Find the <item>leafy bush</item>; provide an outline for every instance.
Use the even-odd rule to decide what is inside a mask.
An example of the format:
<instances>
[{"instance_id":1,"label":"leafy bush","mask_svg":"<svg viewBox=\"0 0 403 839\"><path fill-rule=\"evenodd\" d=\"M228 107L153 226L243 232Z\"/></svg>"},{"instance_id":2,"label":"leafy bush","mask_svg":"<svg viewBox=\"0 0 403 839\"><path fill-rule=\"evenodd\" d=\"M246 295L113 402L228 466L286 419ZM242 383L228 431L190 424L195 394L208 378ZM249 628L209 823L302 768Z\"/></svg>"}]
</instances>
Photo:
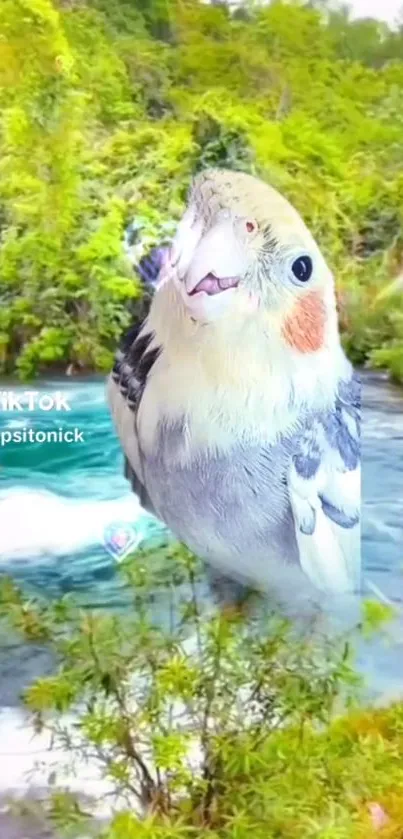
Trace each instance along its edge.
<instances>
[{"instance_id":1,"label":"leafy bush","mask_svg":"<svg viewBox=\"0 0 403 839\"><path fill-rule=\"evenodd\" d=\"M38 729L50 728L55 746L69 747L72 757L96 760L120 800L115 814L103 829L103 839L162 839L199 836L208 839L244 839L248 836L312 839L367 839L378 834L370 815L373 802L387 815L386 837L400 837L403 826L402 792L403 706L397 704L385 710L359 710L356 699L359 682L352 669L350 645L347 637L327 638L314 623L295 629L269 605L250 608L248 620L237 612L213 612L202 602L198 563L184 547L173 545L140 553L122 565L131 607L123 614L95 613L81 610L67 598L51 604L24 597L11 581L4 580L1 591L2 614L27 640L50 648L57 663L56 671L30 685L23 696ZM56 772L51 780L54 787L49 813L58 826L78 836L92 831L88 808L61 787ZM365 626L378 627L385 616L383 606L366 608Z\"/></svg>"},{"instance_id":2,"label":"leafy bush","mask_svg":"<svg viewBox=\"0 0 403 839\"><path fill-rule=\"evenodd\" d=\"M107 369L118 337L135 309L141 291L122 253L123 230L134 214L142 215L154 226L179 217L192 172L212 164L244 169L268 179L294 202L314 232L335 272L342 303L342 321L346 346L354 361L386 364L397 379L402 377L403 325L397 313L402 297L380 296L402 269L403 32L373 21L351 21L345 11L331 11L326 2L302 4L297 0L245 5L232 14L225 5L186 0L163 3L158 0L2 0L0 7L0 236L0 369L29 377L47 366L65 369L69 361L82 368Z\"/></svg>"}]
</instances>

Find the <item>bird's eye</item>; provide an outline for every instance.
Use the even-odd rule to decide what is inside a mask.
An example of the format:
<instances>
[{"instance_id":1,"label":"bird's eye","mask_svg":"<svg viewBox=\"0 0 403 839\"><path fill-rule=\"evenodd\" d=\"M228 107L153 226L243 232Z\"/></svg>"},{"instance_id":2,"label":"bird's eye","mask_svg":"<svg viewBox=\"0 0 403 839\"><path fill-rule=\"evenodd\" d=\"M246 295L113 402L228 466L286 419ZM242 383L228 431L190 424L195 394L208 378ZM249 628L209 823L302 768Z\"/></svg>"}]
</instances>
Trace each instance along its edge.
<instances>
[{"instance_id":1,"label":"bird's eye","mask_svg":"<svg viewBox=\"0 0 403 839\"><path fill-rule=\"evenodd\" d=\"M294 260L291 267L292 272L295 278L300 282L307 282L311 277L313 269L313 266L311 257L307 255L302 255Z\"/></svg>"},{"instance_id":2,"label":"bird's eye","mask_svg":"<svg viewBox=\"0 0 403 839\"><path fill-rule=\"evenodd\" d=\"M251 233L255 230L255 226L253 222L249 221L247 221L246 224L246 228L249 233Z\"/></svg>"}]
</instances>

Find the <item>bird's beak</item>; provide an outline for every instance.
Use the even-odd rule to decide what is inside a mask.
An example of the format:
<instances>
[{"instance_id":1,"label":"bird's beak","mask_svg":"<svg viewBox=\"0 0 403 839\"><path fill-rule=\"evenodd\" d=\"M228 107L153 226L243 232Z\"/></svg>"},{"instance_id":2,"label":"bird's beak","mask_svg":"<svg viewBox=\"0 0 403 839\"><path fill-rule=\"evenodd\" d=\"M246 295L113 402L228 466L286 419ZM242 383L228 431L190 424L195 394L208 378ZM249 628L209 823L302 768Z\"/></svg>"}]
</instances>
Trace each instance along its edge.
<instances>
[{"instance_id":1,"label":"bird's beak","mask_svg":"<svg viewBox=\"0 0 403 839\"><path fill-rule=\"evenodd\" d=\"M195 208L188 208L184 215L179 223L175 236L172 243L169 261L171 270L177 279L182 283L188 271L196 249L201 239L203 231L203 224L202 219L197 218Z\"/></svg>"},{"instance_id":2,"label":"bird's beak","mask_svg":"<svg viewBox=\"0 0 403 839\"><path fill-rule=\"evenodd\" d=\"M237 285L241 277L245 273L247 266L246 259L236 238L231 220L222 220L211 227L205 235L198 242L184 278L184 283L188 294L194 293L198 285L209 276L218 277L223 290Z\"/></svg>"},{"instance_id":3,"label":"bird's beak","mask_svg":"<svg viewBox=\"0 0 403 839\"><path fill-rule=\"evenodd\" d=\"M165 281L172 280L178 289L185 306L194 320L211 321L227 312L240 279L247 267L245 255L235 235L233 224L230 219L220 219L206 231L204 223L193 208L188 208L179 224L172 246L165 272Z\"/></svg>"}]
</instances>

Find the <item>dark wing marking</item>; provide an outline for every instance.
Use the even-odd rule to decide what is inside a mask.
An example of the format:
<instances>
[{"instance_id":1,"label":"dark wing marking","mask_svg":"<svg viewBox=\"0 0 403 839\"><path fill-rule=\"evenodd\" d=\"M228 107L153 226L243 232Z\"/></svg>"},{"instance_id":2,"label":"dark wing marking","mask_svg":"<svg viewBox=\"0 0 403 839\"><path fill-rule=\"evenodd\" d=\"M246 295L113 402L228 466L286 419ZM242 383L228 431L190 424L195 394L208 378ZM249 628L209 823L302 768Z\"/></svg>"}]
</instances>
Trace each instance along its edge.
<instances>
[{"instance_id":1,"label":"dark wing marking","mask_svg":"<svg viewBox=\"0 0 403 839\"><path fill-rule=\"evenodd\" d=\"M116 356L112 372L112 378L119 388L121 395L126 399L129 406L133 411L137 410L149 374L161 351L159 347L149 348L154 339L154 333L150 331L142 331L145 327L144 323L133 326L123 338Z\"/></svg>"},{"instance_id":2,"label":"dark wing marking","mask_svg":"<svg viewBox=\"0 0 403 839\"><path fill-rule=\"evenodd\" d=\"M296 438L296 451L293 456L293 465L297 476L305 482L314 481L319 477L320 470L327 469L330 479L318 493L325 514L342 527L353 527L359 519L359 509L357 508L347 513L345 509L345 500L342 493L338 499L333 487L332 479L356 470L360 464L360 435L361 391L359 378L355 373L350 380L340 382L333 411L324 412L314 418ZM342 485L339 479L336 488L341 492Z\"/></svg>"},{"instance_id":3,"label":"dark wing marking","mask_svg":"<svg viewBox=\"0 0 403 839\"><path fill-rule=\"evenodd\" d=\"M310 567L320 571L326 577L329 573L336 585L347 587L347 579L358 578L360 561L358 545L360 516L360 437L361 391L359 377L354 373L349 380L340 382L336 396L334 408L311 417L304 427L294 438L294 448L288 482L301 557L305 552ZM310 537L308 541L302 537Z\"/></svg>"},{"instance_id":4,"label":"dark wing marking","mask_svg":"<svg viewBox=\"0 0 403 839\"><path fill-rule=\"evenodd\" d=\"M127 457L125 455L124 462L124 476L129 482L133 491L139 498L141 506L151 514L155 516L155 511L147 490L132 467Z\"/></svg>"},{"instance_id":5,"label":"dark wing marking","mask_svg":"<svg viewBox=\"0 0 403 839\"><path fill-rule=\"evenodd\" d=\"M147 321L134 324L120 342L120 346L116 354L111 378L118 391L111 396L111 402L112 410L122 446L124 450L132 450L131 441L126 439L128 425L122 422L123 413L129 408L133 415L133 421L129 427L129 433L133 435L137 455L135 459L138 463L130 462L126 454L124 465L124 475L130 483L133 490L138 496L143 507L154 514L153 506L146 489L140 477L141 471L141 455L138 445L136 425L136 418L142 395L146 386L148 376L161 352L161 347L151 347L155 337L152 331L147 330Z\"/></svg>"}]
</instances>

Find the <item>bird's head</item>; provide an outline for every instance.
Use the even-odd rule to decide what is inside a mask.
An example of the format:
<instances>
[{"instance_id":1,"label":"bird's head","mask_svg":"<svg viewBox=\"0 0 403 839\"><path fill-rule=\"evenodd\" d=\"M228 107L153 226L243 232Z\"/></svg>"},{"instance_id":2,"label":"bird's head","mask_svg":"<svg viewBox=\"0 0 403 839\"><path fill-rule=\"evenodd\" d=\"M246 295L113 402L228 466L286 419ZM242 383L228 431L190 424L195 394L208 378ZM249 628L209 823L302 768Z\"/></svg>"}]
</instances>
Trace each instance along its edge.
<instances>
[{"instance_id":1,"label":"bird's head","mask_svg":"<svg viewBox=\"0 0 403 839\"><path fill-rule=\"evenodd\" d=\"M187 208L179 224L172 245L168 267L168 274L178 290L186 312L195 322L210 323L217 320L261 314L270 323L275 323L283 342L297 351L304 353L318 351L332 334L337 337L337 325L334 287L332 275L315 241L299 215L286 199L275 190L255 177L239 172L212 169L197 175L190 190Z\"/></svg>"}]
</instances>

